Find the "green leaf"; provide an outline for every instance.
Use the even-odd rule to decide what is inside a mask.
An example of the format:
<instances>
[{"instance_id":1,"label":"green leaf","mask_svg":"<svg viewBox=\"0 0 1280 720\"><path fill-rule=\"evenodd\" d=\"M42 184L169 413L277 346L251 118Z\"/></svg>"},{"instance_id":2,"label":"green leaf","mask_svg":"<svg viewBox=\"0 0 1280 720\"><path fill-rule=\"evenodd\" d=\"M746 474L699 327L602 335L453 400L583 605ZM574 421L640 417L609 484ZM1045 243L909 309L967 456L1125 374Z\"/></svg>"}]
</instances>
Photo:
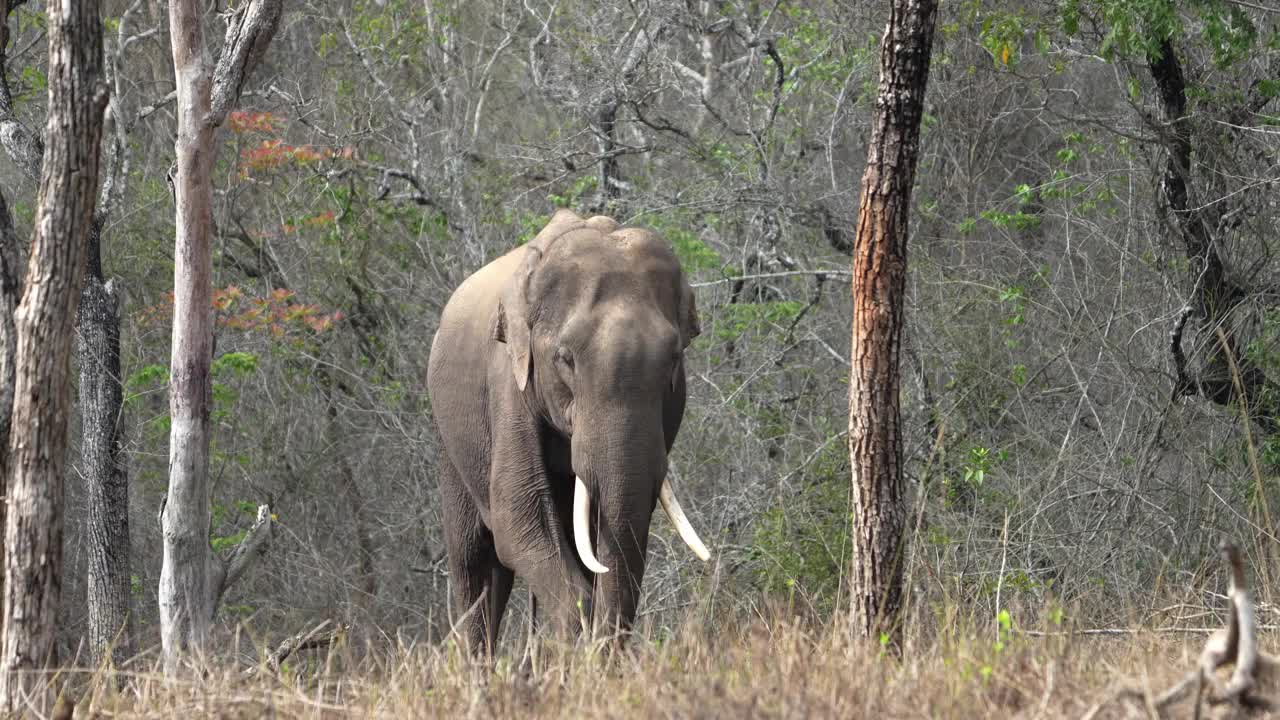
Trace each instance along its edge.
<instances>
[{"instance_id":1,"label":"green leaf","mask_svg":"<svg viewBox=\"0 0 1280 720\"><path fill-rule=\"evenodd\" d=\"M212 375L216 377L226 375L242 377L251 374L256 371L257 363L257 356L252 353L244 352L230 352L219 357L212 365Z\"/></svg>"},{"instance_id":2,"label":"green leaf","mask_svg":"<svg viewBox=\"0 0 1280 720\"><path fill-rule=\"evenodd\" d=\"M1067 0L1063 5L1061 14L1063 30L1068 36L1073 36L1079 33L1079 24L1080 16L1078 0Z\"/></svg>"},{"instance_id":3,"label":"green leaf","mask_svg":"<svg viewBox=\"0 0 1280 720\"><path fill-rule=\"evenodd\" d=\"M1024 386L1027 381L1027 367L1023 364L1014 364L1011 369L1011 379L1017 386Z\"/></svg>"},{"instance_id":4,"label":"green leaf","mask_svg":"<svg viewBox=\"0 0 1280 720\"><path fill-rule=\"evenodd\" d=\"M1037 50L1042 56L1048 54L1049 48L1049 39L1048 35L1043 28L1037 28L1034 35L1035 46Z\"/></svg>"},{"instance_id":5,"label":"green leaf","mask_svg":"<svg viewBox=\"0 0 1280 720\"><path fill-rule=\"evenodd\" d=\"M163 365L155 364L145 366L131 375L126 379L125 386L130 389L144 386L148 386L168 382L169 376L168 367Z\"/></svg>"}]
</instances>

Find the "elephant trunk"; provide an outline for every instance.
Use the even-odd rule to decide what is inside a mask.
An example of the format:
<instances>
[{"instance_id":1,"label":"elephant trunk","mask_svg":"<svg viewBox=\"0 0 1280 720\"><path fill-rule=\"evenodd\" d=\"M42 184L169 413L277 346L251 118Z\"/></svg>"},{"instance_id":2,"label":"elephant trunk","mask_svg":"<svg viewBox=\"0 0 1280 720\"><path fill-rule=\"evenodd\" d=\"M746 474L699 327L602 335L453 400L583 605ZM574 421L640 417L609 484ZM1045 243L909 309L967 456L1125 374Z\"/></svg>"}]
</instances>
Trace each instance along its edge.
<instances>
[{"instance_id":1,"label":"elephant trunk","mask_svg":"<svg viewBox=\"0 0 1280 720\"><path fill-rule=\"evenodd\" d=\"M610 633L629 628L635 616L645 569L650 519L657 503L658 490L666 471L666 451L659 421L633 410L630 414L598 415L589 423L583 420L572 440L573 467L575 472L571 528L572 542L582 566L593 574L592 612L595 631Z\"/></svg>"}]
</instances>

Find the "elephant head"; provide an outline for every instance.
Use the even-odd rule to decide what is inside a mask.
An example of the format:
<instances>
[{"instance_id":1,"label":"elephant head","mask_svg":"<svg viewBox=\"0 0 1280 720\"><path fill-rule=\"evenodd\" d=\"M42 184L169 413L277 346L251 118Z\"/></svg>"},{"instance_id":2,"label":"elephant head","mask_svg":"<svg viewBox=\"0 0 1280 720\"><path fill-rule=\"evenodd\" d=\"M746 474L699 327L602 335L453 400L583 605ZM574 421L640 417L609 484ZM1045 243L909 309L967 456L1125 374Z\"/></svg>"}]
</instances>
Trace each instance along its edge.
<instances>
[{"instance_id":1,"label":"elephant head","mask_svg":"<svg viewBox=\"0 0 1280 720\"><path fill-rule=\"evenodd\" d=\"M592 600L596 621L627 628L634 618L643 574L650 517L660 501L685 543L704 561L711 557L681 509L667 472L667 457L680 425L686 400L684 352L700 331L694 295L669 244L648 230L621 227L603 215L586 219L562 209L529 245L524 260L503 292L493 323L493 338L505 346L514 380L530 410L568 446L573 478L572 535L581 563L597 576Z\"/></svg>"}]
</instances>

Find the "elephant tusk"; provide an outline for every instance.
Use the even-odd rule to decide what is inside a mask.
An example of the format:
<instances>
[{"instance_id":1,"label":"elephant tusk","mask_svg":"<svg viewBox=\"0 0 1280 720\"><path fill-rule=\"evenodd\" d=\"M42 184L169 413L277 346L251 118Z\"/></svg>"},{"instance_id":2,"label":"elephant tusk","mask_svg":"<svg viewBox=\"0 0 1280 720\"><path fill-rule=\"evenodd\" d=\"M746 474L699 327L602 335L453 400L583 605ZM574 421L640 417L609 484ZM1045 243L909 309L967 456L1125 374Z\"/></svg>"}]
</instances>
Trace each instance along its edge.
<instances>
[{"instance_id":1,"label":"elephant tusk","mask_svg":"<svg viewBox=\"0 0 1280 720\"><path fill-rule=\"evenodd\" d=\"M590 504L590 500L586 483L579 477L575 476L576 481L573 504L573 521L576 549L580 558L586 567L593 572L599 574L608 573L608 569L596 559L592 550L590 539L590 531L588 513Z\"/></svg>"},{"instance_id":2,"label":"elephant tusk","mask_svg":"<svg viewBox=\"0 0 1280 720\"><path fill-rule=\"evenodd\" d=\"M710 554L685 515L673 491L671 478L668 476L662 484L659 496L662 506L681 537L699 559L705 562L710 559Z\"/></svg>"}]
</instances>

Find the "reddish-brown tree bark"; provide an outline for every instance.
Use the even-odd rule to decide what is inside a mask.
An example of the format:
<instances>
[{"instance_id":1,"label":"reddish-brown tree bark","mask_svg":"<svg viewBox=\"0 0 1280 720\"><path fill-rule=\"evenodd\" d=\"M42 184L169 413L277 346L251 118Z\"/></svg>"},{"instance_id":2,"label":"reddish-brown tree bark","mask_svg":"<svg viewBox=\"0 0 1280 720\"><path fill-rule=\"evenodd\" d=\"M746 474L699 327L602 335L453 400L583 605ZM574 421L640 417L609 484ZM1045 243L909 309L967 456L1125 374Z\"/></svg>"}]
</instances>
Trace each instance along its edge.
<instances>
[{"instance_id":1,"label":"reddish-brown tree bark","mask_svg":"<svg viewBox=\"0 0 1280 720\"><path fill-rule=\"evenodd\" d=\"M888 628L901 603L904 514L899 396L899 362L907 256L907 235L911 192L918 153L920 123L928 75L937 6L936 0L894 0L881 49L881 77L866 166L862 180L853 265L853 306L849 425L849 448L852 471L853 547L851 582L851 620L855 636L874 637Z\"/></svg>"},{"instance_id":2,"label":"reddish-brown tree bark","mask_svg":"<svg viewBox=\"0 0 1280 720\"><path fill-rule=\"evenodd\" d=\"M54 662L54 633L61 586L63 481L67 439L67 420L71 413L70 368L74 327L98 186L100 144L107 91L103 76L102 32L99 0L48 4L49 100L34 236L21 300L15 312L15 384L8 461L8 511L5 532L5 566L3 651L0 660L0 704L6 710L22 714L47 713L47 694L39 690L46 680L38 673Z\"/></svg>"}]
</instances>

